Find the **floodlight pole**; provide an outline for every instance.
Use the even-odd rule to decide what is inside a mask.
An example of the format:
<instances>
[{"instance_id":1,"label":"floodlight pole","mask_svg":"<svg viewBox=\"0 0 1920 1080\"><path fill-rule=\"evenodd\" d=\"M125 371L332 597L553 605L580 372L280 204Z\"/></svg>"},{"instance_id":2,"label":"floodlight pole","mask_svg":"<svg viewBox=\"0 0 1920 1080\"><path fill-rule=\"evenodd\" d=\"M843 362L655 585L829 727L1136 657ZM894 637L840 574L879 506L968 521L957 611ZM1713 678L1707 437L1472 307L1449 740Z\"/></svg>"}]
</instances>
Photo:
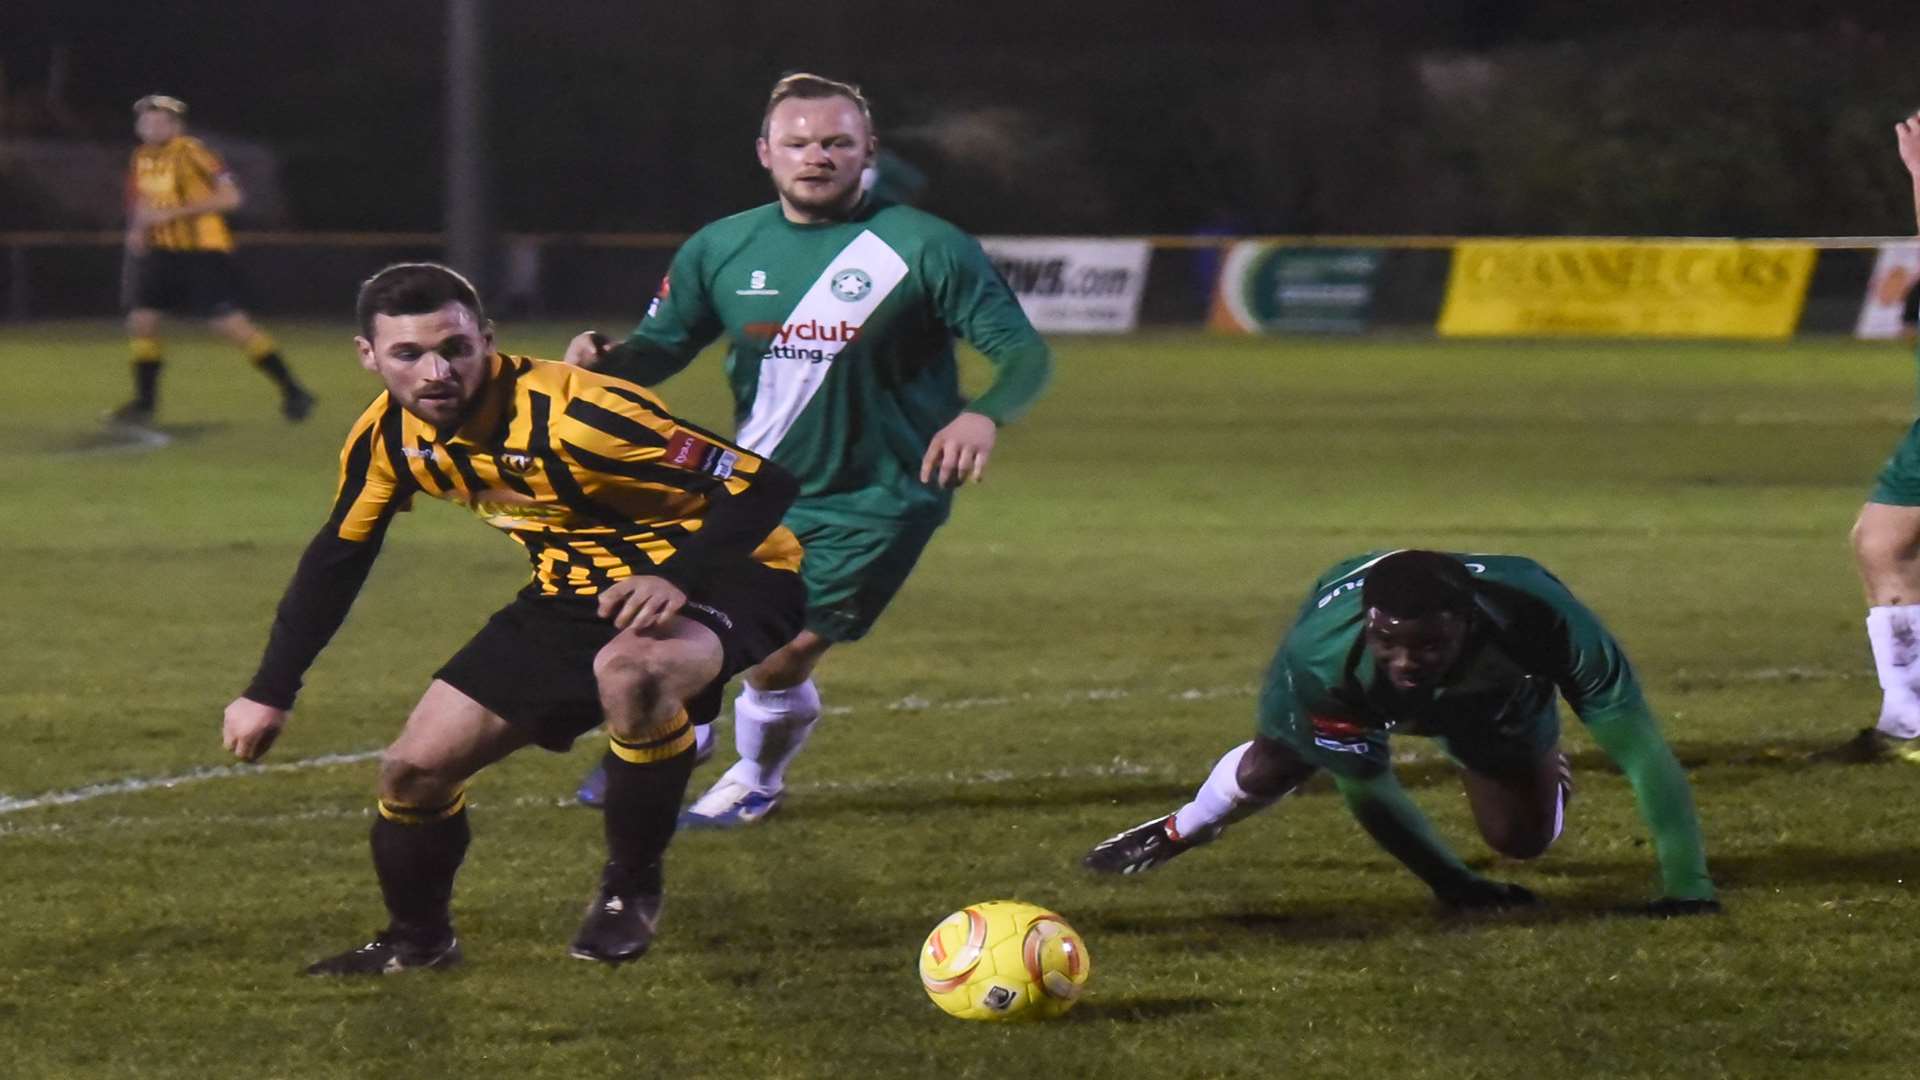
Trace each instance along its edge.
<instances>
[{"instance_id":1,"label":"floodlight pole","mask_svg":"<svg viewBox=\"0 0 1920 1080\"><path fill-rule=\"evenodd\" d=\"M448 0L446 94L444 125L446 144L445 212L446 260L456 269L471 278L484 296L491 281L492 221L487 168L486 127L487 108L485 66L487 30L485 12L486 0Z\"/></svg>"}]
</instances>

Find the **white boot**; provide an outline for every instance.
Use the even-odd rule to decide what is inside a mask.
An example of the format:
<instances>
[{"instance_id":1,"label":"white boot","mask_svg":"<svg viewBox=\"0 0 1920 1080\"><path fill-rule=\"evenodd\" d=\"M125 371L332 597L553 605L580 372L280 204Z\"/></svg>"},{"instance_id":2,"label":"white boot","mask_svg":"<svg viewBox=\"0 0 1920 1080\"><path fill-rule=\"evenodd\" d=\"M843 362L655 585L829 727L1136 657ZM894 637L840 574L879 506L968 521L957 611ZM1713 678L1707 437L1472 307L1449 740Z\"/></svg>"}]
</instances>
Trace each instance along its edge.
<instances>
[{"instance_id":1,"label":"white boot","mask_svg":"<svg viewBox=\"0 0 1920 1080\"><path fill-rule=\"evenodd\" d=\"M756 823L779 805L786 769L804 745L821 713L821 700L812 679L785 690L758 690L746 684L734 704L735 742L741 757L715 784L681 815L681 825L689 827L734 827Z\"/></svg>"}]
</instances>

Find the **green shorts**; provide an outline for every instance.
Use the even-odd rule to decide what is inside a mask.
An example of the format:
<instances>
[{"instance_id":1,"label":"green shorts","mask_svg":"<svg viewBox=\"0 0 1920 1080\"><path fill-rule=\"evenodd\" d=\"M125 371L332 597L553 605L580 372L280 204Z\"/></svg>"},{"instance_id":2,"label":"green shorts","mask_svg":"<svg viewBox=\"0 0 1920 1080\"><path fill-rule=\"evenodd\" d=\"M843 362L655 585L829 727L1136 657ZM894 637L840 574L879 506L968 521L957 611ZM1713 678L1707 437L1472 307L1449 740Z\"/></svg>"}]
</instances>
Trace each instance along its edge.
<instances>
[{"instance_id":1,"label":"green shorts","mask_svg":"<svg viewBox=\"0 0 1920 1080\"><path fill-rule=\"evenodd\" d=\"M802 506L791 509L783 522L796 534L806 552L801 572L807 595L805 628L833 642L850 642L862 639L899 590L941 522L861 520L842 515L812 514Z\"/></svg>"},{"instance_id":2,"label":"green shorts","mask_svg":"<svg viewBox=\"0 0 1920 1080\"><path fill-rule=\"evenodd\" d=\"M1438 738L1442 749L1451 759L1472 772L1494 777L1531 774L1539 761L1555 750L1560 740L1560 721L1557 707L1550 705L1526 719L1453 732Z\"/></svg>"},{"instance_id":3,"label":"green shorts","mask_svg":"<svg viewBox=\"0 0 1920 1080\"><path fill-rule=\"evenodd\" d=\"M1920 420L1916 422L1909 430L1879 473L1869 501L1878 504L1898 506L1920 506Z\"/></svg>"},{"instance_id":4,"label":"green shorts","mask_svg":"<svg viewBox=\"0 0 1920 1080\"><path fill-rule=\"evenodd\" d=\"M1557 707L1550 703L1546 708L1504 721L1458 725L1454 730L1421 734L1435 738L1447 756L1468 770L1494 777L1530 772L1541 759L1557 747L1561 733ZM1325 717L1296 717L1281 725L1263 721L1258 727L1261 734L1284 743L1309 764L1340 776L1363 778L1378 775L1392 764L1388 734L1382 730L1362 727L1342 719Z\"/></svg>"}]
</instances>

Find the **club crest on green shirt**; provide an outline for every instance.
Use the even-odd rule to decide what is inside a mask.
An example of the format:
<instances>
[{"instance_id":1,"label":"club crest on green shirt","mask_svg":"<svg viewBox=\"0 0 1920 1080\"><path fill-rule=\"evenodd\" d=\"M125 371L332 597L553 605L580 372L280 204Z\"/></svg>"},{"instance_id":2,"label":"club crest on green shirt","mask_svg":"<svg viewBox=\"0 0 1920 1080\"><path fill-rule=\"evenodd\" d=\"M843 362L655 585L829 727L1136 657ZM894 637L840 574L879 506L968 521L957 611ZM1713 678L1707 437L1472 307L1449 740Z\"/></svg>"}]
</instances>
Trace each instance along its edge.
<instances>
[{"instance_id":1,"label":"club crest on green shirt","mask_svg":"<svg viewBox=\"0 0 1920 1080\"><path fill-rule=\"evenodd\" d=\"M857 302L866 297L872 288L872 279L865 271L855 268L849 268L834 275L830 283L830 290L836 298L846 302Z\"/></svg>"}]
</instances>

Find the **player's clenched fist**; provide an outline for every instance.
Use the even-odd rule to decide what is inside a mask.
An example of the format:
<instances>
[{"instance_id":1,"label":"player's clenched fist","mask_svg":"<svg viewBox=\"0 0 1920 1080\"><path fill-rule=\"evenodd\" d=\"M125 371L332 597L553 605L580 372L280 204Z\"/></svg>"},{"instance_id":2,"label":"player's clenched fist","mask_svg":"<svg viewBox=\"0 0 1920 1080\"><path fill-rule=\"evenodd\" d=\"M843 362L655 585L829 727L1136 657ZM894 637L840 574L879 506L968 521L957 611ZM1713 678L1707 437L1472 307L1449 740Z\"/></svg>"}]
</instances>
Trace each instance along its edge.
<instances>
[{"instance_id":1,"label":"player's clenched fist","mask_svg":"<svg viewBox=\"0 0 1920 1080\"><path fill-rule=\"evenodd\" d=\"M228 705L224 713L223 730L223 744L227 750L243 760L251 762L265 755L284 727L288 711L262 704L241 696Z\"/></svg>"},{"instance_id":2,"label":"player's clenched fist","mask_svg":"<svg viewBox=\"0 0 1920 1080\"><path fill-rule=\"evenodd\" d=\"M574 337L569 343L564 356L565 363L587 368L594 368L606 346L607 339L596 331L586 331Z\"/></svg>"},{"instance_id":3,"label":"player's clenched fist","mask_svg":"<svg viewBox=\"0 0 1920 1080\"><path fill-rule=\"evenodd\" d=\"M1896 139L1901 159L1911 173L1920 176L1920 113L1916 113L1896 125Z\"/></svg>"}]
</instances>

